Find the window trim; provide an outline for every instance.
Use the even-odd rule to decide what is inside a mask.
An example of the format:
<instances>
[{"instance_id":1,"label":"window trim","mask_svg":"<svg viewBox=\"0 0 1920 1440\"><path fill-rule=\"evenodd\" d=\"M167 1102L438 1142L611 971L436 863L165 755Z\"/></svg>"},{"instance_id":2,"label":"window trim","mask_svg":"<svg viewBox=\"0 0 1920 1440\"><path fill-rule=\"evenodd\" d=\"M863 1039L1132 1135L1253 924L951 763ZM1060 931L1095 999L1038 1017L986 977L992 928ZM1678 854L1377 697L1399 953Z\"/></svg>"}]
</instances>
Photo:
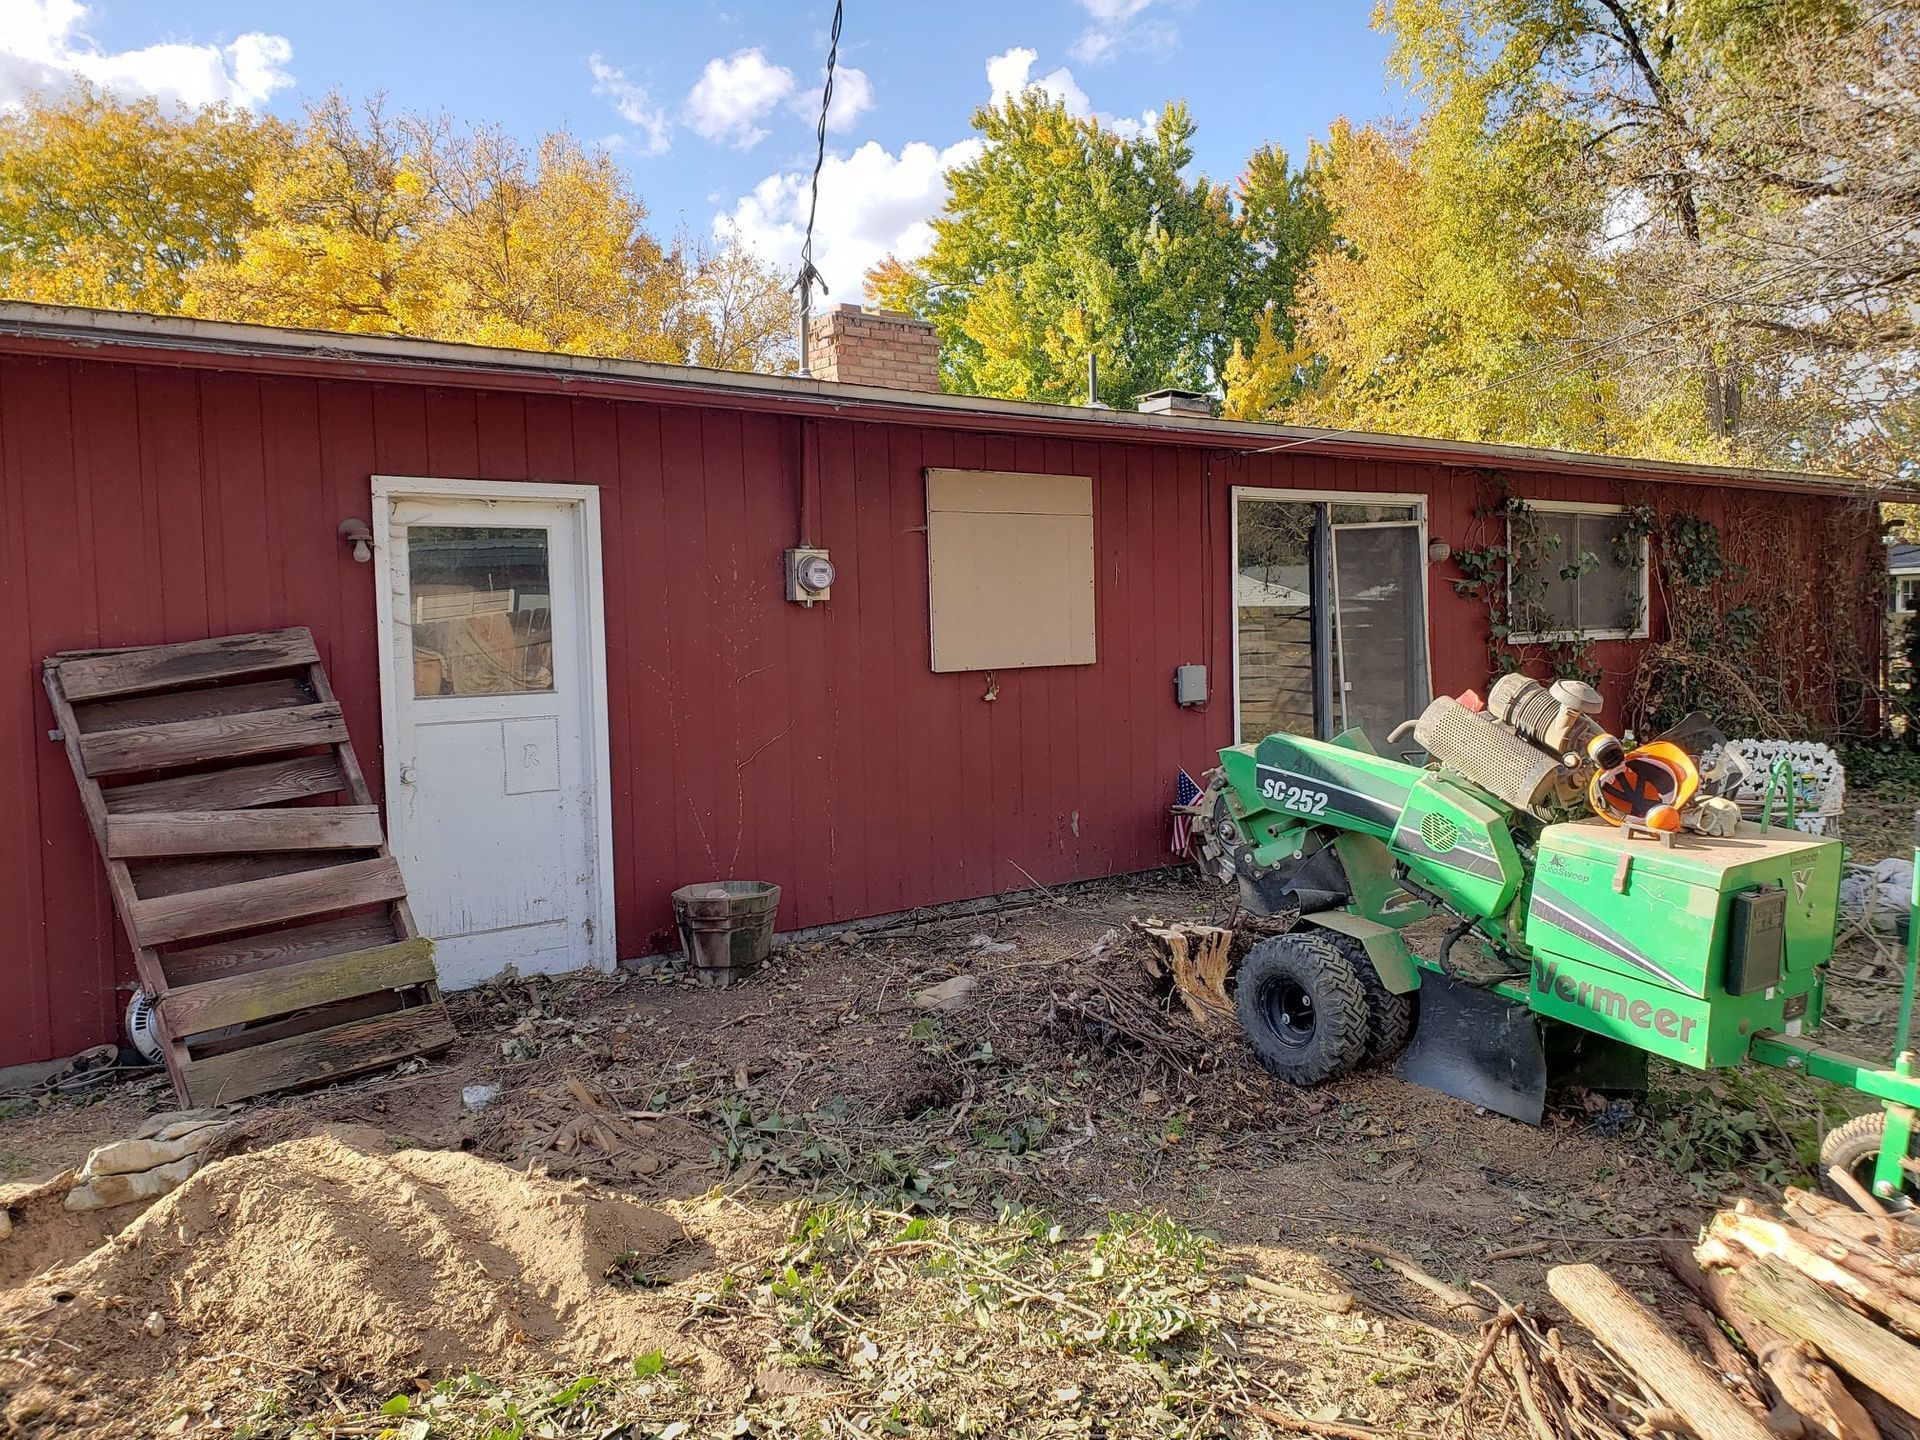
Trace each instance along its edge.
<instances>
[{"instance_id":1,"label":"window trim","mask_svg":"<svg viewBox=\"0 0 1920 1440\"><path fill-rule=\"evenodd\" d=\"M1628 629L1579 629L1508 634L1503 643L1510 645L1528 645L1574 643L1586 641L1637 641L1650 639L1650 558L1648 538L1643 534L1640 538L1638 616L1637 625ZM1612 503L1523 499L1516 502L1519 506L1539 513L1586 515L1621 515L1627 513L1627 506ZM1511 549L1511 514L1505 517L1508 544ZM1509 570L1506 599L1511 614L1511 574Z\"/></svg>"}]
</instances>

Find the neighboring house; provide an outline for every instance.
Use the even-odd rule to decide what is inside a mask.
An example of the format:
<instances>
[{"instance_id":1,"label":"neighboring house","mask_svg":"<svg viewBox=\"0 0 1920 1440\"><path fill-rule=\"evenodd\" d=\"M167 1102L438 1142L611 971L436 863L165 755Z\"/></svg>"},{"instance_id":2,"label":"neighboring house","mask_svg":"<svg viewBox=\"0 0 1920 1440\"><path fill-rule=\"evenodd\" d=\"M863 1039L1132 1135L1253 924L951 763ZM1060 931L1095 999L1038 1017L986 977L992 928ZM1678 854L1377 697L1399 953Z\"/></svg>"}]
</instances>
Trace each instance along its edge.
<instances>
[{"instance_id":1,"label":"neighboring house","mask_svg":"<svg viewBox=\"0 0 1920 1440\"><path fill-rule=\"evenodd\" d=\"M1910 667L1906 646L1913 615L1920 614L1920 545L1894 543L1886 546L1888 589L1886 638L1890 685L1902 688L1911 682Z\"/></svg>"},{"instance_id":2,"label":"neighboring house","mask_svg":"<svg viewBox=\"0 0 1920 1440\"><path fill-rule=\"evenodd\" d=\"M1904 616L1920 613L1920 545L1896 543L1887 546L1887 566L1889 577L1888 614L1894 616Z\"/></svg>"},{"instance_id":3,"label":"neighboring house","mask_svg":"<svg viewBox=\"0 0 1920 1440\"><path fill-rule=\"evenodd\" d=\"M48 654L300 625L313 629L448 983L646 957L673 947L669 890L715 876L779 881L783 931L1164 864L1174 770L1205 771L1216 748L1281 727L1326 734L1356 723L1379 737L1439 692L1486 684L1488 614L1432 556L1486 541L1486 498L1503 486L1567 543L1602 562L1546 595L1553 633L1587 634L1607 675L1624 678L1665 614L1644 559L1611 544L1623 505L1671 491L1712 521L1786 532L1811 574L1837 552L1879 565L1872 513L1845 484L1815 477L1219 421L1170 396L1151 414L940 395L927 331L904 318L831 310L817 327L814 380L11 304L0 320L0 789L11 801L0 839L0 977L9 1000L0 1064L62 1054L111 1037L131 965L38 675ZM826 550L834 572L823 594L789 576L791 549ZM1176 704L1175 667L1207 667L1206 703Z\"/></svg>"}]
</instances>

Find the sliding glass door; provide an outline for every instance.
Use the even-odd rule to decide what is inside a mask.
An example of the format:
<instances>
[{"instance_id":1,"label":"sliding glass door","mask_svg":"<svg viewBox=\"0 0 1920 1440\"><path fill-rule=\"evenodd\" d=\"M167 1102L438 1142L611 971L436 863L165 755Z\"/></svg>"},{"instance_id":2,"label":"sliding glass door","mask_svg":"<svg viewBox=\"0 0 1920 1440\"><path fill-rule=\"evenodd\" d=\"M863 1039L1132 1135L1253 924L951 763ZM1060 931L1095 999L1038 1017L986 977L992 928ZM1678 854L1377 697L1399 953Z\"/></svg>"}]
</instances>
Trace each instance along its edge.
<instances>
[{"instance_id":1,"label":"sliding glass door","mask_svg":"<svg viewBox=\"0 0 1920 1440\"><path fill-rule=\"evenodd\" d=\"M1376 748L1385 750L1387 735L1402 721L1418 714L1430 698L1424 577L1424 530L1419 502L1294 497L1270 492L1242 491L1235 494L1236 714L1239 740L1252 741L1274 732L1330 738L1348 728L1360 728Z\"/></svg>"}]
</instances>

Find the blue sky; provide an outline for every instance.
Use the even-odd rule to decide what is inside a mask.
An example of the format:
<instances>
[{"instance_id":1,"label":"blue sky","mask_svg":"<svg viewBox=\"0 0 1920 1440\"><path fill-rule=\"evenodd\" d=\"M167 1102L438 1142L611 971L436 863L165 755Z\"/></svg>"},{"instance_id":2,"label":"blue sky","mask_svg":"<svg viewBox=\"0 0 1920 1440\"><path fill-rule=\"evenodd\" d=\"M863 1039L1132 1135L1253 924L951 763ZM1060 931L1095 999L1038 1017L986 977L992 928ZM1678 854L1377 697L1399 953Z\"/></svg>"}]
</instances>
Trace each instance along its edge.
<instances>
[{"instance_id":1,"label":"blue sky","mask_svg":"<svg viewBox=\"0 0 1920 1440\"><path fill-rule=\"evenodd\" d=\"M832 0L162 0L0 0L0 106L77 70L114 89L202 101L216 97L293 116L304 98L337 86L355 97L384 90L394 106L499 122L530 141L558 126L613 148L653 213L655 229L730 230L785 270L798 246ZM967 7L927 0L847 0L841 71L815 254L837 300L856 298L863 269L890 250L912 253L942 197L941 170L971 153L969 115L994 94L1037 83L1078 109L1130 126L1171 98L1185 98L1199 126L1197 168L1230 179L1254 146L1273 140L1297 155L1339 115L1361 120L1408 110L1384 72L1385 42L1368 27L1369 0L985 0Z\"/></svg>"}]
</instances>

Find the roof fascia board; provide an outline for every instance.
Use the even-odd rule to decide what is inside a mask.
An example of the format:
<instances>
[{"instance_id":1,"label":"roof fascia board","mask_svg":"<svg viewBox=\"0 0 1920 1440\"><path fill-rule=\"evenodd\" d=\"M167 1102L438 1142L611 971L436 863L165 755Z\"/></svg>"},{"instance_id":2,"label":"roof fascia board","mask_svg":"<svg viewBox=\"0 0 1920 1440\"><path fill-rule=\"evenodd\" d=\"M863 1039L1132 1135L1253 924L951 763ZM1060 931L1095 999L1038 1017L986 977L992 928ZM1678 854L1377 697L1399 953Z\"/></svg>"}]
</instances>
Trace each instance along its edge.
<instances>
[{"instance_id":1,"label":"roof fascia board","mask_svg":"<svg viewBox=\"0 0 1920 1440\"><path fill-rule=\"evenodd\" d=\"M78 351L115 361L486 389L515 389L854 420L880 420L1091 440L1200 446L1235 456L1288 453L1335 458L1394 459L1409 463L1816 494L1842 498L1920 498L1920 491L1867 491L1845 477L1688 464L1501 445L1064 406L837 384L818 380L391 337L350 335L0 301L0 345L14 353L73 356Z\"/></svg>"}]
</instances>

